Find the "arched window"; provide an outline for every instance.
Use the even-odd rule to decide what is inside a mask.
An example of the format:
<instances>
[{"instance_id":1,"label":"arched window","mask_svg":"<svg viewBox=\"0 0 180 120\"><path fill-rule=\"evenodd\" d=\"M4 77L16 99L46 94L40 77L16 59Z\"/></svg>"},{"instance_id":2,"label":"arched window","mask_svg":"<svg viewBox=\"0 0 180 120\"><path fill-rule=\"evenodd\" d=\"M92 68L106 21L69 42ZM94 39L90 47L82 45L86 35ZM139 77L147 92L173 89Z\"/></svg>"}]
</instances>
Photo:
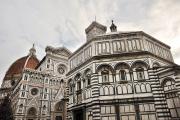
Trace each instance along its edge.
<instances>
[{"instance_id":1,"label":"arched window","mask_svg":"<svg viewBox=\"0 0 180 120\"><path fill-rule=\"evenodd\" d=\"M58 102L55 106L55 111L63 111L64 103L62 102Z\"/></svg>"},{"instance_id":2,"label":"arched window","mask_svg":"<svg viewBox=\"0 0 180 120\"><path fill-rule=\"evenodd\" d=\"M118 94L123 94L123 90L122 86L118 86L117 85L116 90Z\"/></svg>"},{"instance_id":3,"label":"arched window","mask_svg":"<svg viewBox=\"0 0 180 120\"><path fill-rule=\"evenodd\" d=\"M120 80L127 80L126 73L126 71L124 70L120 70L119 72L119 76Z\"/></svg>"},{"instance_id":4,"label":"arched window","mask_svg":"<svg viewBox=\"0 0 180 120\"><path fill-rule=\"evenodd\" d=\"M69 94L72 94L73 92L73 83L71 78L68 83L69 89Z\"/></svg>"},{"instance_id":5,"label":"arched window","mask_svg":"<svg viewBox=\"0 0 180 120\"><path fill-rule=\"evenodd\" d=\"M144 73L144 69L141 67L137 68L136 67L137 80L141 80L145 79Z\"/></svg>"},{"instance_id":6,"label":"arched window","mask_svg":"<svg viewBox=\"0 0 180 120\"><path fill-rule=\"evenodd\" d=\"M85 78L85 82L86 86L92 85L91 84L91 73L92 73L90 69L88 67L87 71L86 69L84 74Z\"/></svg>"},{"instance_id":7,"label":"arched window","mask_svg":"<svg viewBox=\"0 0 180 120\"><path fill-rule=\"evenodd\" d=\"M28 111L28 115L36 115L37 113L36 109L33 107L31 107Z\"/></svg>"},{"instance_id":8,"label":"arched window","mask_svg":"<svg viewBox=\"0 0 180 120\"><path fill-rule=\"evenodd\" d=\"M114 87L113 86L109 86L109 95L114 95Z\"/></svg>"},{"instance_id":9,"label":"arched window","mask_svg":"<svg viewBox=\"0 0 180 120\"><path fill-rule=\"evenodd\" d=\"M91 85L91 76L88 74L86 77L87 82L87 86Z\"/></svg>"},{"instance_id":10,"label":"arched window","mask_svg":"<svg viewBox=\"0 0 180 120\"><path fill-rule=\"evenodd\" d=\"M81 90L81 75L79 74L77 74L75 78L76 84L77 85L76 88L77 90Z\"/></svg>"},{"instance_id":11,"label":"arched window","mask_svg":"<svg viewBox=\"0 0 180 120\"><path fill-rule=\"evenodd\" d=\"M46 110L46 106L44 104L43 109L44 110Z\"/></svg>"},{"instance_id":12,"label":"arched window","mask_svg":"<svg viewBox=\"0 0 180 120\"><path fill-rule=\"evenodd\" d=\"M22 103L19 107L19 113L22 113L23 109L23 105Z\"/></svg>"},{"instance_id":13,"label":"arched window","mask_svg":"<svg viewBox=\"0 0 180 120\"><path fill-rule=\"evenodd\" d=\"M77 90L81 90L81 81L78 81L77 84Z\"/></svg>"},{"instance_id":14,"label":"arched window","mask_svg":"<svg viewBox=\"0 0 180 120\"><path fill-rule=\"evenodd\" d=\"M102 78L102 82L109 82L109 71L108 70L104 70L101 72Z\"/></svg>"},{"instance_id":15,"label":"arched window","mask_svg":"<svg viewBox=\"0 0 180 120\"><path fill-rule=\"evenodd\" d=\"M173 118L180 118L180 99L177 93L177 90L176 89L174 80L170 79L167 79L163 84L164 89L166 97L167 104L171 114L172 119Z\"/></svg>"},{"instance_id":16,"label":"arched window","mask_svg":"<svg viewBox=\"0 0 180 120\"><path fill-rule=\"evenodd\" d=\"M28 75L24 75L24 80L27 80L28 79Z\"/></svg>"},{"instance_id":17,"label":"arched window","mask_svg":"<svg viewBox=\"0 0 180 120\"><path fill-rule=\"evenodd\" d=\"M71 83L69 87L70 88L69 91L70 94L73 93L73 85Z\"/></svg>"},{"instance_id":18,"label":"arched window","mask_svg":"<svg viewBox=\"0 0 180 120\"><path fill-rule=\"evenodd\" d=\"M100 87L99 92L100 90L100 95L104 95L104 88L102 87Z\"/></svg>"},{"instance_id":19,"label":"arched window","mask_svg":"<svg viewBox=\"0 0 180 120\"><path fill-rule=\"evenodd\" d=\"M104 88L104 95L109 95L109 89L106 85Z\"/></svg>"},{"instance_id":20,"label":"arched window","mask_svg":"<svg viewBox=\"0 0 180 120\"><path fill-rule=\"evenodd\" d=\"M46 113L46 105L43 105L42 111L43 109L42 114L45 115Z\"/></svg>"}]
</instances>

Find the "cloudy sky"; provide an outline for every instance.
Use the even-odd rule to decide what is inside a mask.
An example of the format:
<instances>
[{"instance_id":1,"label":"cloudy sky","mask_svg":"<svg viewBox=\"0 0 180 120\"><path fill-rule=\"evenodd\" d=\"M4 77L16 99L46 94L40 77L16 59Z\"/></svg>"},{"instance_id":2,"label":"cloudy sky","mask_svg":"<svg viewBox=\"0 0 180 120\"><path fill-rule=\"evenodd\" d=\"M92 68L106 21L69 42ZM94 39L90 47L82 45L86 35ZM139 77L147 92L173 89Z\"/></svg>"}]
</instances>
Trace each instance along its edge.
<instances>
[{"instance_id":1,"label":"cloudy sky","mask_svg":"<svg viewBox=\"0 0 180 120\"><path fill-rule=\"evenodd\" d=\"M17 59L28 54L28 51L31 47L34 42L37 50L37 56L40 60L45 54L44 50L47 45L55 46L56 47L60 46L64 46L73 51L86 42L84 29L94 20L96 15L96 21L109 27L112 19L113 19L118 27L118 31L126 31L141 30L151 35L172 47L171 49L176 63L180 63L180 0L0 0L0 85L5 73L11 64Z\"/></svg>"}]
</instances>

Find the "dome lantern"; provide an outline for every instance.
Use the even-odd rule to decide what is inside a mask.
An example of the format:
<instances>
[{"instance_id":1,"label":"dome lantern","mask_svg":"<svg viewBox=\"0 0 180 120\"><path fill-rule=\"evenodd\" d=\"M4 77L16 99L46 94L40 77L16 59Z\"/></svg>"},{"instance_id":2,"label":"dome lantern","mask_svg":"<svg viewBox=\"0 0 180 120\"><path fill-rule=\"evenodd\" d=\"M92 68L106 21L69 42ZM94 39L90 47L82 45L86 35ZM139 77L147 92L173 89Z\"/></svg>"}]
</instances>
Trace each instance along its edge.
<instances>
[{"instance_id":1,"label":"dome lantern","mask_svg":"<svg viewBox=\"0 0 180 120\"><path fill-rule=\"evenodd\" d=\"M29 55L34 55L35 57L36 53L35 45L34 43L32 47L29 51Z\"/></svg>"}]
</instances>

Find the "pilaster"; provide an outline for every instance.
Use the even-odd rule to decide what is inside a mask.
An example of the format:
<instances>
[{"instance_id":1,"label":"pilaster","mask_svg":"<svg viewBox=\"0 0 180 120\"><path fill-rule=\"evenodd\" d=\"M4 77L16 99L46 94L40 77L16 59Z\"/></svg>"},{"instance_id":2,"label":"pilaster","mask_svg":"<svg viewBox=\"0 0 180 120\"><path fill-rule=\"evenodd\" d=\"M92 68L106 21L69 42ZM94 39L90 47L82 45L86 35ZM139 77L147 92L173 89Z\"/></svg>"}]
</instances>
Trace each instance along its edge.
<instances>
[{"instance_id":1,"label":"pilaster","mask_svg":"<svg viewBox=\"0 0 180 120\"><path fill-rule=\"evenodd\" d=\"M165 94L162 87L161 87L159 79L157 73L156 69L150 69L148 70L149 76L149 82L151 82L151 86L152 92L155 102L155 107L158 119L159 120L171 120L171 116L167 105Z\"/></svg>"}]
</instances>

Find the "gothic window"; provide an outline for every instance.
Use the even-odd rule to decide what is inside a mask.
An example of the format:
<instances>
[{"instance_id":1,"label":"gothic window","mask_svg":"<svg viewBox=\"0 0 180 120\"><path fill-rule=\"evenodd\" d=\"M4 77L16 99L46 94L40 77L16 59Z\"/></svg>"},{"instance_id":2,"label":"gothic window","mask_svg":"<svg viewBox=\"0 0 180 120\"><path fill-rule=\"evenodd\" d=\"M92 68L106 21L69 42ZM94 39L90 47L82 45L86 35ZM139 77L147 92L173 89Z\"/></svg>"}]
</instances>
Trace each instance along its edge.
<instances>
[{"instance_id":1,"label":"gothic window","mask_svg":"<svg viewBox=\"0 0 180 120\"><path fill-rule=\"evenodd\" d=\"M104 70L101 72L102 78L102 82L109 82L109 71L108 70Z\"/></svg>"},{"instance_id":2,"label":"gothic window","mask_svg":"<svg viewBox=\"0 0 180 120\"><path fill-rule=\"evenodd\" d=\"M19 107L19 108L18 112L21 113L22 113L23 109L23 105L22 103Z\"/></svg>"},{"instance_id":3,"label":"gothic window","mask_svg":"<svg viewBox=\"0 0 180 120\"><path fill-rule=\"evenodd\" d=\"M180 118L180 98L178 96L177 89L176 91L175 83L172 79L168 79L167 81L166 79L163 85L166 97L167 104L171 114L172 119L173 118Z\"/></svg>"},{"instance_id":4,"label":"gothic window","mask_svg":"<svg viewBox=\"0 0 180 120\"><path fill-rule=\"evenodd\" d=\"M91 76L88 74L86 77L87 81L87 85L88 87L91 83Z\"/></svg>"},{"instance_id":5,"label":"gothic window","mask_svg":"<svg viewBox=\"0 0 180 120\"><path fill-rule=\"evenodd\" d=\"M75 77L76 84L76 88L77 90L81 90L81 75L79 74L78 73Z\"/></svg>"},{"instance_id":6,"label":"gothic window","mask_svg":"<svg viewBox=\"0 0 180 120\"><path fill-rule=\"evenodd\" d=\"M77 90L81 90L81 81L78 81L77 84Z\"/></svg>"},{"instance_id":7,"label":"gothic window","mask_svg":"<svg viewBox=\"0 0 180 120\"><path fill-rule=\"evenodd\" d=\"M128 64L126 63L117 63L115 66L116 74L115 79L116 77L116 81L127 81L128 79L128 82L131 78L130 77L129 67L130 68Z\"/></svg>"},{"instance_id":8,"label":"gothic window","mask_svg":"<svg viewBox=\"0 0 180 120\"><path fill-rule=\"evenodd\" d=\"M24 80L27 80L28 76L26 74L24 77Z\"/></svg>"},{"instance_id":9,"label":"gothic window","mask_svg":"<svg viewBox=\"0 0 180 120\"><path fill-rule=\"evenodd\" d=\"M85 74L84 72L86 86L87 86L91 85L91 73L92 73L90 69L88 68L89 69L85 70Z\"/></svg>"},{"instance_id":10,"label":"gothic window","mask_svg":"<svg viewBox=\"0 0 180 120\"><path fill-rule=\"evenodd\" d=\"M36 109L33 107L31 107L28 111L28 115L36 115L37 113Z\"/></svg>"},{"instance_id":11,"label":"gothic window","mask_svg":"<svg viewBox=\"0 0 180 120\"><path fill-rule=\"evenodd\" d=\"M137 68L136 67L137 80L143 80L145 78L144 75L144 69L141 67Z\"/></svg>"},{"instance_id":12,"label":"gothic window","mask_svg":"<svg viewBox=\"0 0 180 120\"><path fill-rule=\"evenodd\" d=\"M49 68L49 64L47 64L47 68Z\"/></svg>"},{"instance_id":13,"label":"gothic window","mask_svg":"<svg viewBox=\"0 0 180 120\"><path fill-rule=\"evenodd\" d=\"M124 70L120 70L119 72L119 76L120 80L127 80L126 75L126 71Z\"/></svg>"},{"instance_id":14,"label":"gothic window","mask_svg":"<svg viewBox=\"0 0 180 120\"><path fill-rule=\"evenodd\" d=\"M73 93L73 86L74 85L70 84L70 91L69 89L70 93Z\"/></svg>"},{"instance_id":15,"label":"gothic window","mask_svg":"<svg viewBox=\"0 0 180 120\"><path fill-rule=\"evenodd\" d=\"M24 97L25 96L25 92L22 92L21 97Z\"/></svg>"},{"instance_id":16,"label":"gothic window","mask_svg":"<svg viewBox=\"0 0 180 120\"><path fill-rule=\"evenodd\" d=\"M72 94L73 92L73 86L72 79L70 79L68 84L69 88L69 94Z\"/></svg>"},{"instance_id":17,"label":"gothic window","mask_svg":"<svg viewBox=\"0 0 180 120\"><path fill-rule=\"evenodd\" d=\"M48 83L48 79L46 77L45 82L46 83Z\"/></svg>"}]
</instances>

